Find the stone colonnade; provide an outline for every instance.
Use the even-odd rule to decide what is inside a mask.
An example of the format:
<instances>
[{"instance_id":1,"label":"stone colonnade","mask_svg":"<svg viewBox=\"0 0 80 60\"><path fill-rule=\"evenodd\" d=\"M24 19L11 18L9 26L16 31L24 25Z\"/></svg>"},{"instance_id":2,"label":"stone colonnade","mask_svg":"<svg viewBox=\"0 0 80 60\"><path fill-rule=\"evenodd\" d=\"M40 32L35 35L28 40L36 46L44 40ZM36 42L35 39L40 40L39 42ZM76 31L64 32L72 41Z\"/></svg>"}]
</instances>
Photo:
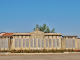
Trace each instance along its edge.
<instances>
[{"instance_id":1,"label":"stone colonnade","mask_svg":"<svg viewBox=\"0 0 80 60\"><path fill-rule=\"evenodd\" d=\"M0 37L0 50L10 50L10 37Z\"/></svg>"},{"instance_id":2,"label":"stone colonnade","mask_svg":"<svg viewBox=\"0 0 80 60\"><path fill-rule=\"evenodd\" d=\"M77 46L77 36L63 36L62 41L62 49L78 49Z\"/></svg>"},{"instance_id":3,"label":"stone colonnade","mask_svg":"<svg viewBox=\"0 0 80 60\"><path fill-rule=\"evenodd\" d=\"M78 38L77 41L77 48L80 49L80 38Z\"/></svg>"},{"instance_id":4,"label":"stone colonnade","mask_svg":"<svg viewBox=\"0 0 80 60\"><path fill-rule=\"evenodd\" d=\"M24 36L26 35L20 36L21 35L17 36L13 36L12 47L11 49L18 49L16 50L21 49L61 49L61 36L44 36L42 39L41 37L39 38L40 37L36 38L38 37L34 38L30 36Z\"/></svg>"}]
</instances>

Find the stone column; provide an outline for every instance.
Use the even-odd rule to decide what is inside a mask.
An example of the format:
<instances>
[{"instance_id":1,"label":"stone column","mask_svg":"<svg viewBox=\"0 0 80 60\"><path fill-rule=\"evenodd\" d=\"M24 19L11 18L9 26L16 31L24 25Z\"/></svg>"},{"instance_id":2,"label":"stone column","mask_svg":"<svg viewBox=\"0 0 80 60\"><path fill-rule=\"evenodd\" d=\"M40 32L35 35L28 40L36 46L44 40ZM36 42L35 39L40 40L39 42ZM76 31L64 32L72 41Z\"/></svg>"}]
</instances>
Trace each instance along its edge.
<instances>
[{"instance_id":1,"label":"stone column","mask_svg":"<svg viewBox=\"0 0 80 60\"><path fill-rule=\"evenodd\" d=\"M2 36L1 38L1 51L2 49Z\"/></svg>"},{"instance_id":2,"label":"stone column","mask_svg":"<svg viewBox=\"0 0 80 60\"><path fill-rule=\"evenodd\" d=\"M10 50L11 45L10 45L10 39L9 39L10 37L5 37L5 42L4 43L5 43L5 50ZM6 43L6 41L8 42ZM8 44L8 45L7 44ZM6 46L7 45L7 46Z\"/></svg>"},{"instance_id":3,"label":"stone column","mask_svg":"<svg viewBox=\"0 0 80 60\"><path fill-rule=\"evenodd\" d=\"M57 49L57 35L56 37L55 43L56 47L56 51Z\"/></svg>"},{"instance_id":4,"label":"stone column","mask_svg":"<svg viewBox=\"0 0 80 60\"><path fill-rule=\"evenodd\" d=\"M30 47L30 36L26 36L26 49L29 49ZM29 44L27 48L27 43ZM28 40L29 41L27 41L27 40Z\"/></svg>"},{"instance_id":5,"label":"stone column","mask_svg":"<svg viewBox=\"0 0 80 60\"><path fill-rule=\"evenodd\" d=\"M80 49L80 38L78 38L77 41L77 48Z\"/></svg>"},{"instance_id":6,"label":"stone column","mask_svg":"<svg viewBox=\"0 0 80 60\"><path fill-rule=\"evenodd\" d=\"M27 39L25 35L25 37L25 50L26 48L26 41Z\"/></svg>"},{"instance_id":7,"label":"stone column","mask_svg":"<svg viewBox=\"0 0 80 60\"><path fill-rule=\"evenodd\" d=\"M29 36L29 51L30 49L30 42L31 36Z\"/></svg>"},{"instance_id":8,"label":"stone column","mask_svg":"<svg viewBox=\"0 0 80 60\"><path fill-rule=\"evenodd\" d=\"M49 48L49 35L48 37L48 50Z\"/></svg>"},{"instance_id":9,"label":"stone column","mask_svg":"<svg viewBox=\"0 0 80 60\"><path fill-rule=\"evenodd\" d=\"M3 50L5 50L5 37L3 37L4 44L3 42L4 46Z\"/></svg>"},{"instance_id":10,"label":"stone column","mask_svg":"<svg viewBox=\"0 0 80 60\"><path fill-rule=\"evenodd\" d=\"M44 50L46 46L45 45L45 36L43 37L44 41Z\"/></svg>"},{"instance_id":11,"label":"stone column","mask_svg":"<svg viewBox=\"0 0 80 60\"><path fill-rule=\"evenodd\" d=\"M10 46L10 50L12 50L12 45L13 47L12 43L13 45L13 39L11 37Z\"/></svg>"},{"instance_id":12,"label":"stone column","mask_svg":"<svg viewBox=\"0 0 80 60\"><path fill-rule=\"evenodd\" d=\"M21 36L21 51L23 48L23 36Z\"/></svg>"},{"instance_id":13,"label":"stone column","mask_svg":"<svg viewBox=\"0 0 80 60\"><path fill-rule=\"evenodd\" d=\"M21 39L22 39L21 36L18 36L18 40L20 40L19 44L19 46L20 44L19 49L21 49L21 42L22 44Z\"/></svg>"},{"instance_id":14,"label":"stone column","mask_svg":"<svg viewBox=\"0 0 80 60\"><path fill-rule=\"evenodd\" d=\"M59 36L59 49L61 49L61 36Z\"/></svg>"},{"instance_id":15,"label":"stone column","mask_svg":"<svg viewBox=\"0 0 80 60\"><path fill-rule=\"evenodd\" d=\"M66 41L64 42L65 46L65 49L69 49L69 38L67 37L66 36L65 41L67 38L68 42L68 48L66 48Z\"/></svg>"},{"instance_id":16,"label":"stone column","mask_svg":"<svg viewBox=\"0 0 80 60\"><path fill-rule=\"evenodd\" d=\"M53 44L53 49L56 49L56 36L53 36L53 41L54 39ZM54 47L54 45L55 45L55 46Z\"/></svg>"},{"instance_id":17,"label":"stone column","mask_svg":"<svg viewBox=\"0 0 80 60\"><path fill-rule=\"evenodd\" d=\"M75 37L75 48L78 49L77 44L77 37Z\"/></svg>"},{"instance_id":18,"label":"stone column","mask_svg":"<svg viewBox=\"0 0 80 60\"><path fill-rule=\"evenodd\" d=\"M42 42L40 37L40 47L42 50Z\"/></svg>"},{"instance_id":19,"label":"stone column","mask_svg":"<svg viewBox=\"0 0 80 60\"><path fill-rule=\"evenodd\" d=\"M52 50L53 48L53 35L52 37Z\"/></svg>"},{"instance_id":20,"label":"stone column","mask_svg":"<svg viewBox=\"0 0 80 60\"><path fill-rule=\"evenodd\" d=\"M37 44L36 48L38 49L38 37L36 40L36 46Z\"/></svg>"},{"instance_id":21,"label":"stone column","mask_svg":"<svg viewBox=\"0 0 80 60\"><path fill-rule=\"evenodd\" d=\"M73 47L73 39L75 39L75 37L73 37L72 40L72 49L76 49ZM75 43L75 45L76 45L76 44Z\"/></svg>"},{"instance_id":22,"label":"stone column","mask_svg":"<svg viewBox=\"0 0 80 60\"><path fill-rule=\"evenodd\" d=\"M10 37L6 37L8 38L8 50L10 50Z\"/></svg>"},{"instance_id":23,"label":"stone column","mask_svg":"<svg viewBox=\"0 0 80 60\"><path fill-rule=\"evenodd\" d=\"M17 36L18 42L18 49L17 47L18 51L20 49L19 44L19 36Z\"/></svg>"},{"instance_id":24,"label":"stone column","mask_svg":"<svg viewBox=\"0 0 80 60\"><path fill-rule=\"evenodd\" d=\"M21 49L25 49L25 45L24 47L25 42L23 40L24 38L26 41L25 36L23 36L22 43L22 47L24 48Z\"/></svg>"},{"instance_id":25,"label":"stone column","mask_svg":"<svg viewBox=\"0 0 80 60\"><path fill-rule=\"evenodd\" d=\"M57 46L57 49L61 49L61 36L57 36L57 38L56 38L56 43L60 46ZM59 39L57 40L57 39ZM59 40L59 41L58 41ZM58 43L59 42L59 43Z\"/></svg>"},{"instance_id":26,"label":"stone column","mask_svg":"<svg viewBox=\"0 0 80 60\"><path fill-rule=\"evenodd\" d=\"M32 38L33 40L33 44L32 51L34 48L34 37Z\"/></svg>"},{"instance_id":27,"label":"stone column","mask_svg":"<svg viewBox=\"0 0 80 60\"><path fill-rule=\"evenodd\" d=\"M0 38L0 51L1 49L1 36Z\"/></svg>"},{"instance_id":28,"label":"stone column","mask_svg":"<svg viewBox=\"0 0 80 60\"><path fill-rule=\"evenodd\" d=\"M64 41L65 39L63 37L61 40L61 49L64 49L64 44L65 46Z\"/></svg>"},{"instance_id":29,"label":"stone column","mask_svg":"<svg viewBox=\"0 0 80 60\"><path fill-rule=\"evenodd\" d=\"M13 50L15 47L15 36L13 36L12 47Z\"/></svg>"},{"instance_id":30,"label":"stone column","mask_svg":"<svg viewBox=\"0 0 80 60\"><path fill-rule=\"evenodd\" d=\"M51 46L48 47L50 48L48 49L52 49L52 43L52 36L49 36L49 45L50 45L51 43L51 45ZM51 42L50 44L50 40L51 40Z\"/></svg>"},{"instance_id":31,"label":"stone column","mask_svg":"<svg viewBox=\"0 0 80 60\"><path fill-rule=\"evenodd\" d=\"M48 49L48 41L47 41L48 40L48 36L45 36L45 49ZM47 44L46 43L47 43ZM46 45L47 45L47 46Z\"/></svg>"}]
</instances>

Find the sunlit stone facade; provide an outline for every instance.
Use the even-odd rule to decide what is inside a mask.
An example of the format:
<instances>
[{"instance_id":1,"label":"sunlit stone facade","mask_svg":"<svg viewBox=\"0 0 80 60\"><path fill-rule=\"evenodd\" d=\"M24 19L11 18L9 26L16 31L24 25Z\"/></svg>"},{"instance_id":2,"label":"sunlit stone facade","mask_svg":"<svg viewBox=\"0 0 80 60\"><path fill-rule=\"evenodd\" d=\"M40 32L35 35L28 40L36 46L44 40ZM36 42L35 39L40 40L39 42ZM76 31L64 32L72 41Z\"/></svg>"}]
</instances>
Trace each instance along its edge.
<instances>
[{"instance_id":1,"label":"sunlit stone facade","mask_svg":"<svg viewBox=\"0 0 80 60\"><path fill-rule=\"evenodd\" d=\"M78 49L77 46L78 48L77 40L77 36L61 36L63 37L62 40L62 49Z\"/></svg>"},{"instance_id":2,"label":"sunlit stone facade","mask_svg":"<svg viewBox=\"0 0 80 60\"><path fill-rule=\"evenodd\" d=\"M77 38L77 48L80 49L80 38Z\"/></svg>"},{"instance_id":3,"label":"sunlit stone facade","mask_svg":"<svg viewBox=\"0 0 80 60\"><path fill-rule=\"evenodd\" d=\"M15 33L13 34L12 47L11 49L61 49L61 38L62 34L58 33L45 33L41 31L40 32L37 28L36 31L34 31L30 33Z\"/></svg>"},{"instance_id":4,"label":"sunlit stone facade","mask_svg":"<svg viewBox=\"0 0 80 60\"><path fill-rule=\"evenodd\" d=\"M0 37L0 50L10 50L10 37Z\"/></svg>"},{"instance_id":5,"label":"sunlit stone facade","mask_svg":"<svg viewBox=\"0 0 80 60\"><path fill-rule=\"evenodd\" d=\"M37 49L38 50L47 49L48 50L53 49L57 50L55 49L80 49L80 39L78 38L77 37L77 36L62 36L63 35L59 33L45 33L41 31L40 32L37 28L36 30L29 33L12 33L12 34L7 36L6 32L5 35L1 36L0 37L0 50L15 50L13 49L20 50L25 50L25 49L29 50L33 50ZM61 36L63 37L61 39Z\"/></svg>"}]
</instances>

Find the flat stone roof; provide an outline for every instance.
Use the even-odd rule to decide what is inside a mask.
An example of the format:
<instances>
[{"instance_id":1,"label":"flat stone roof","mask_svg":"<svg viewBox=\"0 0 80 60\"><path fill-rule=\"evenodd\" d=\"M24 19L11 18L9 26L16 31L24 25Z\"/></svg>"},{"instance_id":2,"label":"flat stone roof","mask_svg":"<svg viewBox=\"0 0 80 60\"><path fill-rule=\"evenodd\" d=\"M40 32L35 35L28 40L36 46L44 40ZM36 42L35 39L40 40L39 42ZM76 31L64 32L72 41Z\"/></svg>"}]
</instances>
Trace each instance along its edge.
<instances>
[{"instance_id":1,"label":"flat stone roof","mask_svg":"<svg viewBox=\"0 0 80 60\"><path fill-rule=\"evenodd\" d=\"M45 36L50 35L57 35L62 36L62 34L60 33L43 33ZM14 33L11 35L31 35L31 33Z\"/></svg>"},{"instance_id":2,"label":"flat stone roof","mask_svg":"<svg viewBox=\"0 0 80 60\"><path fill-rule=\"evenodd\" d=\"M55 35L62 36L62 34L60 33L44 33L44 35Z\"/></svg>"},{"instance_id":3,"label":"flat stone roof","mask_svg":"<svg viewBox=\"0 0 80 60\"><path fill-rule=\"evenodd\" d=\"M64 37L79 37L77 36L61 36Z\"/></svg>"},{"instance_id":4,"label":"flat stone roof","mask_svg":"<svg viewBox=\"0 0 80 60\"><path fill-rule=\"evenodd\" d=\"M30 35L30 33L14 33L11 35Z\"/></svg>"}]
</instances>

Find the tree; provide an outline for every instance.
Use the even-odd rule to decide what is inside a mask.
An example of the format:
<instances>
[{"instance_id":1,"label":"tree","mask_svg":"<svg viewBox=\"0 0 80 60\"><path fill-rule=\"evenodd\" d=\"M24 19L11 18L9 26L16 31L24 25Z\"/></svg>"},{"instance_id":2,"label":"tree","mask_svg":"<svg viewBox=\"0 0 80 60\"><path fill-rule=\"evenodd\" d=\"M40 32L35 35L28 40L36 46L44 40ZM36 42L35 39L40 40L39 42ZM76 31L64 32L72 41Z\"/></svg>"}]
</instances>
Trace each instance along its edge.
<instances>
[{"instance_id":1,"label":"tree","mask_svg":"<svg viewBox=\"0 0 80 60\"><path fill-rule=\"evenodd\" d=\"M53 31L55 31L54 27L51 31L47 25L46 27L46 24L41 25L43 26L36 24L36 28L34 28L35 31L38 27L39 31L42 31L46 33L56 33Z\"/></svg>"}]
</instances>

